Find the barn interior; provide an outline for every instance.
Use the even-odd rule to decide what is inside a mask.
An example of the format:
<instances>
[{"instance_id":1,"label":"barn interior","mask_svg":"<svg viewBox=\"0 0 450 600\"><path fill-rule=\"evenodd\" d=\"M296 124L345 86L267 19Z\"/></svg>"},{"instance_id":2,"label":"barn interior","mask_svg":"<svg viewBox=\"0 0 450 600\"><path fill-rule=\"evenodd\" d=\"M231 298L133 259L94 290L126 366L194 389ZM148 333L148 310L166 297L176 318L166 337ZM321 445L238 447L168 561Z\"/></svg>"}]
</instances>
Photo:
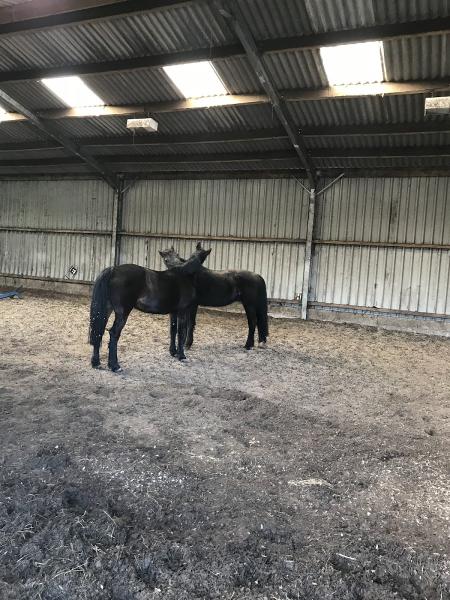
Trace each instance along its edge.
<instances>
[{"instance_id":1,"label":"barn interior","mask_svg":"<svg viewBox=\"0 0 450 600\"><path fill-rule=\"evenodd\" d=\"M0 298L0 321L6 346L0 361L1 460L0 493L0 597L7 599L221 600L393 600L442 600L450 596L448 549L449 497L448 462L450 291L450 5L449 0L0 0L0 290L26 289L22 299ZM187 258L199 240L213 249L205 266L214 270L250 270L266 279L271 331L267 349L242 350L246 325L239 308L199 312L196 342L183 365L168 355L168 318L133 314L121 338L124 372L90 369L86 338L91 283L105 267L130 263L163 271L159 250L172 246Z\"/></svg>"}]
</instances>

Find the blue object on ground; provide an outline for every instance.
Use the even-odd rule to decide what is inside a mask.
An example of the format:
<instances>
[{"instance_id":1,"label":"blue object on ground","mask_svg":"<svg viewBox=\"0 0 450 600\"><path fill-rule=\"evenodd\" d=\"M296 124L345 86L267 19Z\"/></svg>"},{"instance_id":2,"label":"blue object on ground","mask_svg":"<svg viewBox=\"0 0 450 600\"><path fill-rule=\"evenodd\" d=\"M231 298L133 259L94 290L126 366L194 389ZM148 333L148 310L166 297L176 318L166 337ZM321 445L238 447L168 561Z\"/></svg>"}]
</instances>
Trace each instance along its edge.
<instances>
[{"instance_id":1,"label":"blue object on ground","mask_svg":"<svg viewBox=\"0 0 450 600\"><path fill-rule=\"evenodd\" d=\"M0 292L0 299L11 298L21 298L21 293L22 295L23 288L18 288L18 289L10 291Z\"/></svg>"}]
</instances>

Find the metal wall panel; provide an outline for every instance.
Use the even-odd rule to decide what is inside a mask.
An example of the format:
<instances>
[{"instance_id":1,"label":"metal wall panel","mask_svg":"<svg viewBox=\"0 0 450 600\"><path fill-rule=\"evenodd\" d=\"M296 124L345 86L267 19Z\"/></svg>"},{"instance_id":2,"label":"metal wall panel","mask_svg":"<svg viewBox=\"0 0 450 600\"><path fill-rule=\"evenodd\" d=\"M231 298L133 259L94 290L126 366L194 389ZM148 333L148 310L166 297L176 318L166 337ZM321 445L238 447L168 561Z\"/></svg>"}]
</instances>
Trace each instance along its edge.
<instances>
[{"instance_id":1,"label":"metal wall panel","mask_svg":"<svg viewBox=\"0 0 450 600\"><path fill-rule=\"evenodd\" d=\"M0 226L55 229L96 230L111 231L113 199L113 191L106 183L98 180L30 180L24 181L12 180L0 182Z\"/></svg>"},{"instance_id":2,"label":"metal wall panel","mask_svg":"<svg viewBox=\"0 0 450 600\"><path fill-rule=\"evenodd\" d=\"M177 181L161 180L137 182L130 190L124 202L123 219L123 229L127 232L147 232L172 236L179 235L241 237L245 238L304 239L306 235L306 226L308 197L295 179L236 180L185 180Z\"/></svg>"},{"instance_id":3,"label":"metal wall panel","mask_svg":"<svg viewBox=\"0 0 450 600\"><path fill-rule=\"evenodd\" d=\"M327 191L318 201L310 300L323 303L450 315L450 178L417 178L392 178L344 179ZM172 180L138 181L129 190L124 202L120 260L158 269L164 268L157 250L174 245L184 257L191 253L197 239L208 239L213 251L206 264L213 269L246 269L260 273L267 281L269 298L297 301L302 283L308 197L295 179L224 180ZM68 270L72 265L78 269L75 280L91 281L111 260L111 238L114 198L107 185L95 180L48 180L0 181L0 273L21 276L62 279L70 276Z\"/></svg>"},{"instance_id":4,"label":"metal wall panel","mask_svg":"<svg viewBox=\"0 0 450 600\"><path fill-rule=\"evenodd\" d=\"M76 281L92 281L102 269L111 264L111 236L101 236L63 233L0 231L0 273L28 277L59 279L72 279ZM73 266L78 270L74 277L68 270Z\"/></svg>"},{"instance_id":5,"label":"metal wall panel","mask_svg":"<svg viewBox=\"0 0 450 600\"><path fill-rule=\"evenodd\" d=\"M450 244L450 178L424 178L386 178L342 179L325 193L320 202L320 212L317 225L317 238L323 240L412 243L417 244Z\"/></svg>"},{"instance_id":6,"label":"metal wall panel","mask_svg":"<svg viewBox=\"0 0 450 600\"><path fill-rule=\"evenodd\" d=\"M31 277L91 281L103 268L111 263L111 236L113 208L113 192L105 183L98 180L36 180L22 181L18 180L0 181L0 273ZM73 265L77 270L75 275L70 274L69 270Z\"/></svg>"},{"instance_id":7,"label":"metal wall panel","mask_svg":"<svg viewBox=\"0 0 450 600\"><path fill-rule=\"evenodd\" d=\"M385 179L356 179L342 180L325 194L319 205L312 285L312 300L322 303L350 305L429 313L450 314L450 249L433 247L450 244L450 180L445 178L389 178ZM406 247L423 245L431 247Z\"/></svg>"},{"instance_id":8,"label":"metal wall panel","mask_svg":"<svg viewBox=\"0 0 450 600\"><path fill-rule=\"evenodd\" d=\"M302 241L306 235L307 204L308 199L296 180L214 180L192 181L139 181L130 191L124 203L123 220L123 231L147 233L156 237L122 235L121 244L121 262L136 262L159 270L163 266L157 250L174 245L186 257L192 253L196 239L209 238L225 238L208 242L214 250L208 260L208 267L218 270L231 269L247 269L261 274L267 282L269 298L295 300L298 296L302 286L304 245Z\"/></svg>"}]
</instances>

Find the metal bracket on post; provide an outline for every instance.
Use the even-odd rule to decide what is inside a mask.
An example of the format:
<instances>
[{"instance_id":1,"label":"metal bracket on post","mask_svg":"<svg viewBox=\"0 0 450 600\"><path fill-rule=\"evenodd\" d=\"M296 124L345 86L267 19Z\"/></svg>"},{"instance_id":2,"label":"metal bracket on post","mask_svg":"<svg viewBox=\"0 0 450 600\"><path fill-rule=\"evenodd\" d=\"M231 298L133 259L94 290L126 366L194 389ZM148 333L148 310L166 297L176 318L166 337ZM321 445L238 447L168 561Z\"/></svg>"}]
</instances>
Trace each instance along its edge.
<instances>
[{"instance_id":1,"label":"metal bracket on post","mask_svg":"<svg viewBox=\"0 0 450 600\"><path fill-rule=\"evenodd\" d=\"M123 199L124 195L124 184L123 177L119 177L117 186L114 192L113 215L111 245L111 265L115 266L119 264L120 252L120 232L122 225Z\"/></svg>"},{"instance_id":2,"label":"metal bracket on post","mask_svg":"<svg viewBox=\"0 0 450 600\"><path fill-rule=\"evenodd\" d=\"M318 192L312 187L309 191L299 180L299 184L309 193L309 203L307 229L304 262L303 283L301 305L301 318L305 320L307 319L307 312L311 274L312 253L316 208L316 199L341 179L346 174L342 173Z\"/></svg>"},{"instance_id":3,"label":"metal bracket on post","mask_svg":"<svg viewBox=\"0 0 450 600\"><path fill-rule=\"evenodd\" d=\"M124 199L129 190L134 186L137 180L135 179L128 182L127 186L123 176L118 176L118 183L114 193L113 216L111 250L111 263L114 267L120 263L120 254L121 236Z\"/></svg>"}]
</instances>

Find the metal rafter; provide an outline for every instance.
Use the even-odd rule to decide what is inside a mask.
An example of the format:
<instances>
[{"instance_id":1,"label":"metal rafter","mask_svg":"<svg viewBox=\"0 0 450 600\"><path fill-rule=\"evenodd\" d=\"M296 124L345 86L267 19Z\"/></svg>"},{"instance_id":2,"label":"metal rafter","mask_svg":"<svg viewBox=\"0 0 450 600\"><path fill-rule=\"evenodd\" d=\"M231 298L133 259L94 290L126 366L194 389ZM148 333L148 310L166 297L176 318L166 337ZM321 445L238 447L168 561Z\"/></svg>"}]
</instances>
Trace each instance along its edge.
<instances>
[{"instance_id":1,"label":"metal rafter","mask_svg":"<svg viewBox=\"0 0 450 600\"><path fill-rule=\"evenodd\" d=\"M65 150L77 157L92 168L95 172L99 173L108 184L115 189L117 185L117 181L115 175L108 168L103 165L86 151L81 149L71 140L57 130L54 125L42 119L13 98L0 89L0 99L4 101L26 117L30 123L54 140L60 143Z\"/></svg>"},{"instance_id":2,"label":"metal rafter","mask_svg":"<svg viewBox=\"0 0 450 600\"><path fill-rule=\"evenodd\" d=\"M81 138L77 140L80 148L96 148L111 147L126 148L134 146L145 146L199 144L206 144L228 142L240 142L260 140L287 139L287 134L283 128L273 128L269 129L246 130L189 134L146 134L134 136L126 135L107 137L102 136ZM355 136L417 135L433 132L450 132L450 119L431 121L425 121L421 123L402 123L385 125L381 124L331 127L308 127L302 128L302 133L305 138ZM43 150L62 150L63 146L59 142L43 140L17 143L0 143L0 152L25 152Z\"/></svg>"},{"instance_id":3,"label":"metal rafter","mask_svg":"<svg viewBox=\"0 0 450 600\"><path fill-rule=\"evenodd\" d=\"M199 165L213 163L247 163L263 161L284 161L296 158L296 153L292 150L277 150L279 151L214 153L196 154L142 155L102 155L103 161L107 164L121 164L139 165L189 164L194 163ZM329 149L315 150L311 153L314 158L365 158L380 157L384 158L407 157L450 157L450 146L420 146L416 147L382 148ZM1 160L0 166L7 167L65 165L76 165L87 161L78 155L73 157L58 157L39 159Z\"/></svg>"},{"instance_id":4,"label":"metal rafter","mask_svg":"<svg viewBox=\"0 0 450 600\"><path fill-rule=\"evenodd\" d=\"M303 140L292 121L283 99L273 84L271 75L264 63L264 60L258 48L251 32L237 3L235 0L214 0L214 3L221 15L225 18L243 46L250 63L267 95L300 160L301 164L306 171L308 179L312 188L315 188L316 178L314 165Z\"/></svg>"}]
</instances>

